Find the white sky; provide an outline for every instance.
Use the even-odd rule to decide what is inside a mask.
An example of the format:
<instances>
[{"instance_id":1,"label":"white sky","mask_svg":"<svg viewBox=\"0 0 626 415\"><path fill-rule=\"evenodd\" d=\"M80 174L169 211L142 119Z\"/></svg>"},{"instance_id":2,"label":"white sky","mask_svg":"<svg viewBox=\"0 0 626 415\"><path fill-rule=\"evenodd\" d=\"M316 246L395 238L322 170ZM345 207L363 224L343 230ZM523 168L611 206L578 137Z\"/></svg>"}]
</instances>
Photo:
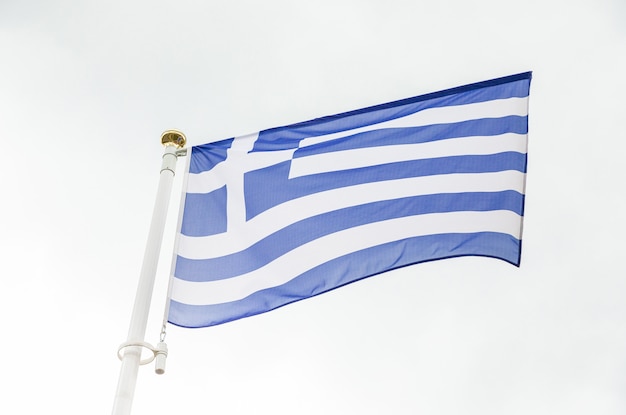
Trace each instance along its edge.
<instances>
[{"instance_id":1,"label":"white sky","mask_svg":"<svg viewBox=\"0 0 626 415\"><path fill-rule=\"evenodd\" d=\"M152 365L140 369L132 414L542 414L623 414L626 410L626 299L624 161L623 98L626 92L626 5L622 0L438 1L138 1L0 1L0 133L4 147L0 237L2 297L0 304L1 405L5 413L107 414L111 412L120 365L115 352L126 336L158 181L161 154L160 133L169 128L180 128L194 145L532 69L529 168L522 268L483 258L463 258L418 265L382 275L269 313L212 328L193 330L169 327L167 340L170 350L166 375L155 376ZM146 341L158 342L182 173L176 180Z\"/></svg>"}]
</instances>

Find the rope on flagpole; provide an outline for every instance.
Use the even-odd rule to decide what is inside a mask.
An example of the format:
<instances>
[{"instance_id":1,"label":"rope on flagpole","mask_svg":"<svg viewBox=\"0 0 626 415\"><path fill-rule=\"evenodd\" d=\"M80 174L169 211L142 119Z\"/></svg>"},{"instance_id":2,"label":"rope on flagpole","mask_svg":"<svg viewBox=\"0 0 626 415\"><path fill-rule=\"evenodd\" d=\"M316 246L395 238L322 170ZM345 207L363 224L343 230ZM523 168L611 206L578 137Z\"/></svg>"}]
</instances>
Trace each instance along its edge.
<instances>
[{"instance_id":1,"label":"rope on flagpole","mask_svg":"<svg viewBox=\"0 0 626 415\"><path fill-rule=\"evenodd\" d=\"M173 251L171 264L169 281L167 291L160 335L159 338L161 343L165 343L165 339L167 335L167 329L172 287L173 280L173 276L175 272L178 247L180 240L182 225L182 214L184 210L186 195L185 189L181 193L179 209L179 214ZM185 174L183 177L183 189L187 188L188 173L190 168L191 160L191 156L186 159ZM187 149L184 148L177 151L183 153L183 154L176 153L183 156L187 155Z\"/></svg>"}]
</instances>

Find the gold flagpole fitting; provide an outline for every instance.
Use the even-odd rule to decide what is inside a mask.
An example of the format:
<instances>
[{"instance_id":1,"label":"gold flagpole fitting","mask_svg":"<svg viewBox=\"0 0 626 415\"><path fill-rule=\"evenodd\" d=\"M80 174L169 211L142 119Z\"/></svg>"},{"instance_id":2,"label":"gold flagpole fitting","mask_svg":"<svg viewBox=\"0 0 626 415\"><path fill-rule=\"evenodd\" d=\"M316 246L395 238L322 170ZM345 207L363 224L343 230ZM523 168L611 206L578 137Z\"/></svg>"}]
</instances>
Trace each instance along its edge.
<instances>
[{"instance_id":1,"label":"gold flagpole fitting","mask_svg":"<svg viewBox=\"0 0 626 415\"><path fill-rule=\"evenodd\" d=\"M186 144L186 136L181 132L177 130L168 130L162 133L161 140L162 145L166 147L170 146L174 146L178 149L182 149Z\"/></svg>"},{"instance_id":2,"label":"gold flagpole fitting","mask_svg":"<svg viewBox=\"0 0 626 415\"><path fill-rule=\"evenodd\" d=\"M177 130L167 130L161 134L161 143L165 148L165 152L163 156L163 162L161 172L165 170L170 170L174 175L176 160L177 156L185 156L188 150L184 147L186 143L186 136L181 132ZM172 157L166 157L168 156L174 156Z\"/></svg>"}]
</instances>

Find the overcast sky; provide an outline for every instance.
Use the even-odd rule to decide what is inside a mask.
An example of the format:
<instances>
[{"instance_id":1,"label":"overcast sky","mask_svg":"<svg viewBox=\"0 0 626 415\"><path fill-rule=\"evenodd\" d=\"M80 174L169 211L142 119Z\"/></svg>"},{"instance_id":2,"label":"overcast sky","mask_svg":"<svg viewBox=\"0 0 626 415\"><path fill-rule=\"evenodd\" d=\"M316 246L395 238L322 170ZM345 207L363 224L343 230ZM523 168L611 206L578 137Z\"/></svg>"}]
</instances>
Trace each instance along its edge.
<instances>
[{"instance_id":1,"label":"overcast sky","mask_svg":"<svg viewBox=\"0 0 626 415\"><path fill-rule=\"evenodd\" d=\"M502 1L346 1L32 1L0 0L0 134L3 143L0 218L0 304L1 406L4 413L110 414L120 367L115 351L126 336L158 182L161 154L160 133L176 127L195 145L506 75L532 70L526 211L521 268L486 258L461 258L418 265L371 278L279 310L216 327L192 330L169 326L167 373L158 377L151 366L141 367L132 414L616 414L626 412L626 305L624 144L626 49L626 5L622 0ZM182 178L176 177L146 341L157 343L165 299Z\"/></svg>"}]
</instances>

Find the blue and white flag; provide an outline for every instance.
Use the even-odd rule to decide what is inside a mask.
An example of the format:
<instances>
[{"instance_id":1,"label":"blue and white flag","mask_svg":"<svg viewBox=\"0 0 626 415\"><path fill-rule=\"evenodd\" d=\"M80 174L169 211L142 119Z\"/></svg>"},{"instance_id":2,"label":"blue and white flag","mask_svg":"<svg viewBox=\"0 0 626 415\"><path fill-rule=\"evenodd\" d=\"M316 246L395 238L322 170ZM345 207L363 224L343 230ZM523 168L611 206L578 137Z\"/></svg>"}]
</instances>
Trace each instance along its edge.
<instances>
[{"instance_id":1,"label":"blue and white flag","mask_svg":"<svg viewBox=\"0 0 626 415\"><path fill-rule=\"evenodd\" d=\"M211 326L268 311L392 269L431 260L471 255L499 258L519 267L527 155L528 103L530 72L464 86L213 143L193 147L188 165L170 289L169 322L186 328Z\"/></svg>"}]
</instances>

